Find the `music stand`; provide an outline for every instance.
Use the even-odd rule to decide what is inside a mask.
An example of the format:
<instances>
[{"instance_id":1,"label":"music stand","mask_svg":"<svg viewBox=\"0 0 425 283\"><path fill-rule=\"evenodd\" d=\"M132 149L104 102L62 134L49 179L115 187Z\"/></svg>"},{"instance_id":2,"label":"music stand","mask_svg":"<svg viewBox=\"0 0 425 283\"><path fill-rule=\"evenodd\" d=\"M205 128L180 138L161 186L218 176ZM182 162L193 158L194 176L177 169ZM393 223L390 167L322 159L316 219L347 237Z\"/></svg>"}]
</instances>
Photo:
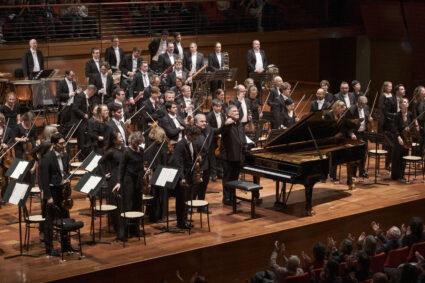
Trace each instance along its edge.
<instances>
[{"instance_id":1,"label":"music stand","mask_svg":"<svg viewBox=\"0 0 425 283\"><path fill-rule=\"evenodd\" d=\"M8 169L5 174L5 176L18 181L22 181L25 176L30 168L29 169L30 162L26 160L19 158L15 158L14 160Z\"/></svg>"},{"instance_id":2,"label":"music stand","mask_svg":"<svg viewBox=\"0 0 425 283\"><path fill-rule=\"evenodd\" d=\"M259 91L259 100L261 103L262 99L261 101L262 88L265 82L270 81L274 80L273 79L274 74L272 73L266 73L265 71L261 73L251 72L248 76L254 80L254 82L258 82L261 84L261 88Z\"/></svg>"},{"instance_id":3,"label":"music stand","mask_svg":"<svg viewBox=\"0 0 425 283\"><path fill-rule=\"evenodd\" d=\"M166 203L166 226L158 227L154 227L157 229L162 230L154 234L160 234L168 232L173 233L184 233L184 231L175 229L171 229L169 226L169 207L168 190L174 190L177 184L179 177L179 169L175 167L160 165L158 165L151 178L150 181L151 186L154 185L163 189L163 196Z\"/></svg>"},{"instance_id":4,"label":"music stand","mask_svg":"<svg viewBox=\"0 0 425 283\"><path fill-rule=\"evenodd\" d=\"M376 156L375 161L375 174L374 181L371 183L363 184L367 186L372 185L388 185L390 184L386 183L377 182L378 166L379 166L378 162L378 158L377 152L380 144L391 147L393 147L393 143L389 138L387 135L380 133L364 132L364 136L370 141L375 143L375 152Z\"/></svg>"},{"instance_id":5,"label":"music stand","mask_svg":"<svg viewBox=\"0 0 425 283\"><path fill-rule=\"evenodd\" d=\"M23 254L22 233L22 206L24 206L28 197L30 193L30 187L28 184L17 182L19 181L13 180L9 183L3 199L7 202L18 206L19 216L19 240L20 250L19 254L8 256L4 258L7 259L14 258L20 256L35 257L39 257L39 255Z\"/></svg>"},{"instance_id":6,"label":"music stand","mask_svg":"<svg viewBox=\"0 0 425 283\"><path fill-rule=\"evenodd\" d=\"M104 177L98 176L91 173L86 173L79 181L74 188L74 190L88 195L90 199L91 203L91 223L93 231L92 232L92 240L84 243L89 244L95 244L99 243L106 244L110 244L110 242L95 241L94 225L94 221L95 205L94 203L96 194L99 190L104 180ZM98 232L101 233L101 231Z\"/></svg>"},{"instance_id":7,"label":"music stand","mask_svg":"<svg viewBox=\"0 0 425 283\"><path fill-rule=\"evenodd\" d=\"M206 99L208 99L208 88L209 84L212 80L213 77L214 79L214 73L208 72L204 73L200 73L194 78L192 82L192 86L194 86L193 96L195 97L196 96L199 100L200 96L206 96L205 100ZM206 105L204 103L204 109Z\"/></svg>"},{"instance_id":8,"label":"music stand","mask_svg":"<svg viewBox=\"0 0 425 283\"><path fill-rule=\"evenodd\" d=\"M35 80L43 79L47 78L52 77L58 73L60 71L57 69L50 69L46 70L43 70L39 71L35 77L32 79Z\"/></svg>"}]
</instances>

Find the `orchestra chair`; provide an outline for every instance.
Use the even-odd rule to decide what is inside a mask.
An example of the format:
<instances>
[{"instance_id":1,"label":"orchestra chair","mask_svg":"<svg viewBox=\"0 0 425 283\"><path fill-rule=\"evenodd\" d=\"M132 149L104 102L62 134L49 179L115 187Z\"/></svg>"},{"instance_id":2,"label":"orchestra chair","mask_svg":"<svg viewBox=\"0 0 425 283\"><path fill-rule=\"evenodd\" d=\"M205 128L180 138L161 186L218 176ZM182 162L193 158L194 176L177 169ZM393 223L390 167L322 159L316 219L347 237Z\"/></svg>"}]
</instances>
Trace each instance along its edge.
<instances>
[{"instance_id":1,"label":"orchestra chair","mask_svg":"<svg viewBox=\"0 0 425 283\"><path fill-rule=\"evenodd\" d=\"M31 214L32 208L32 201L33 197L38 197L41 203L41 192L39 187L37 186L33 186L30 191L29 197L30 199L30 201L29 214Z\"/></svg>"},{"instance_id":2,"label":"orchestra chair","mask_svg":"<svg viewBox=\"0 0 425 283\"><path fill-rule=\"evenodd\" d=\"M408 248L407 246L402 248L391 250L388 252L384 265L385 268L396 268L401 264L405 263L409 252Z\"/></svg>"},{"instance_id":3,"label":"orchestra chair","mask_svg":"<svg viewBox=\"0 0 425 283\"><path fill-rule=\"evenodd\" d=\"M379 172L380 170L380 164L381 158L385 159L385 157L388 153L388 151L383 149L369 149L367 153L367 167L366 172L368 172L369 168L369 164L370 158L374 158L377 163L377 168L376 173L377 171L377 176L380 176Z\"/></svg>"},{"instance_id":4,"label":"orchestra chair","mask_svg":"<svg viewBox=\"0 0 425 283\"><path fill-rule=\"evenodd\" d=\"M103 195L104 190L108 190L107 184L106 187L101 187L99 191L99 201L97 205L96 201L96 197L93 197L92 207L93 211L93 215L91 223L90 233L94 233L94 222L95 216L99 216L99 241L101 240L102 222L102 216L104 215L108 215L108 217L112 217L110 216L118 210L118 209L116 205L108 204L103 204ZM106 225L108 226L108 232L110 232L110 225Z\"/></svg>"},{"instance_id":5,"label":"orchestra chair","mask_svg":"<svg viewBox=\"0 0 425 283\"><path fill-rule=\"evenodd\" d=\"M57 218L53 221L53 229L56 233L58 235L61 235L62 232L66 232L70 240L72 235L73 236L77 235L78 236L79 246L79 259L85 258L84 257L81 242L81 236L80 229L83 228L84 224L82 221L75 221L75 219L69 218L65 218L61 217ZM56 214L62 215L60 212L59 208L55 205L53 205L54 208L56 212ZM62 259L61 262L64 262L64 252L61 248L61 255ZM61 241L61 237L59 236L59 241Z\"/></svg>"},{"instance_id":6,"label":"orchestra chair","mask_svg":"<svg viewBox=\"0 0 425 283\"><path fill-rule=\"evenodd\" d=\"M289 283L309 283L310 281L310 274L307 272L305 272L305 273L297 275L289 276L286 277L286 282Z\"/></svg>"},{"instance_id":7,"label":"orchestra chair","mask_svg":"<svg viewBox=\"0 0 425 283\"><path fill-rule=\"evenodd\" d=\"M146 235L145 231L144 224L145 213L141 211L123 211L121 204L122 197L121 194L117 193L116 196L117 198L118 210L120 217L120 218L122 222L123 220L124 226L127 230L127 234L129 231L130 226L134 226L138 227L142 224L142 230L144 241L144 245L146 245ZM127 241L123 241L123 247L125 247L125 242ZM140 232L138 236L139 242L140 240ZM143 202L143 194L142 196L142 204Z\"/></svg>"},{"instance_id":8,"label":"orchestra chair","mask_svg":"<svg viewBox=\"0 0 425 283\"><path fill-rule=\"evenodd\" d=\"M200 218L201 230L203 226L202 216L204 210L205 211L206 211L208 227L208 231L211 232L210 227L209 212L208 214L209 209L209 205L208 201L204 200L188 200L190 201L186 201L186 208L188 208L190 212L190 223L192 223L193 214L195 210L198 210L200 214ZM189 236L191 233L191 228L189 228Z\"/></svg>"},{"instance_id":9,"label":"orchestra chair","mask_svg":"<svg viewBox=\"0 0 425 283\"><path fill-rule=\"evenodd\" d=\"M407 258L407 262L416 262L416 258L415 253L417 250L421 255L425 255L425 241L423 242L414 243L411 247Z\"/></svg>"},{"instance_id":10,"label":"orchestra chair","mask_svg":"<svg viewBox=\"0 0 425 283\"><path fill-rule=\"evenodd\" d=\"M373 272L373 273L382 272L384 265L386 257L386 256L385 252L381 252L383 253L377 254L375 255L370 257L370 270L374 271Z\"/></svg>"},{"instance_id":11,"label":"orchestra chair","mask_svg":"<svg viewBox=\"0 0 425 283\"><path fill-rule=\"evenodd\" d=\"M264 188L263 187L257 184L243 180L239 181L240 180L234 180L236 181L231 181L226 183L226 187L227 186L233 191L231 192L232 196L233 214L237 214L237 209L236 207L237 203L237 199L244 201L247 201L251 203L251 216L250 220L256 218L255 209L256 200L255 195L259 195L259 191ZM251 193L251 199L247 199L236 195L236 191L237 189L242 191L246 193Z\"/></svg>"},{"instance_id":12,"label":"orchestra chair","mask_svg":"<svg viewBox=\"0 0 425 283\"><path fill-rule=\"evenodd\" d=\"M39 228L40 224L45 222L45 218L41 215L40 214L36 215L30 215L26 206L27 205L24 205L23 210L25 226L24 246L26 246L28 252L29 248L30 238L30 230L33 228Z\"/></svg>"},{"instance_id":13,"label":"orchestra chair","mask_svg":"<svg viewBox=\"0 0 425 283\"><path fill-rule=\"evenodd\" d=\"M423 164L423 160L420 156L416 156L408 155L409 156L404 156L402 157L402 161L404 166L404 170L403 175L406 176L406 169L408 166L407 179L406 184L410 184L411 167L413 166L414 174L414 180L416 180L417 173L417 169ZM423 180L424 178L424 171L422 170Z\"/></svg>"},{"instance_id":14,"label":"orchestra chair","mask_svg":"<svg viewBox=\"0 0 425 283\"><path fill-rule=\"evenodd\" d=\"M144 210L144 205L146 206L146 210L148 212L147 206L151 204L154 198L152 195L148 194L149 195L143 194L142 197L142 212L146 211Z\"/></svg>"}]
</instances>

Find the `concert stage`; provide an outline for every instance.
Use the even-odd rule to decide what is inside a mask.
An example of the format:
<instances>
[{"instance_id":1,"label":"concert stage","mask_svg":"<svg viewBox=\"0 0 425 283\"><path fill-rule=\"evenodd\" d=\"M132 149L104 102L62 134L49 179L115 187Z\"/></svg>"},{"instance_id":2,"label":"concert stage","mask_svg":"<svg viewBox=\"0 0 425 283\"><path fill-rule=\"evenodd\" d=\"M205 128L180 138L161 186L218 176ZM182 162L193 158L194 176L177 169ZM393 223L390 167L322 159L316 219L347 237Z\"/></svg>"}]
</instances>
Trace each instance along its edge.
<instances>
[{"instance_id":1,"label":"concert stage","mask_svg":"<svg viewBox=\"0 0 425 283\"><path fill-rule=\"evenodd\" d=\"M179 282L175 270L179 270L186 283L196 271L205 276L209 282L243 282L256 272L267 268L268 261L275 239L286 242L287 254L298 253L303 250L311 255L311 249L314 243L319 240L325 243L328 236L334 236L339 243L350 232L356 237L363 231L371 233L370 222L374 220L380 223L385 230L390 225L400 225L408 222L411 216L418 215L425 219L425 187L420 176L413 184L407 185L401 182L388 181L390 186L367 186L357 183L355 191L348 191L346 186L341 184L336 185L330 182L316 184L313 193L313 202L316 215L312 217L304 217L304 189L297 185L291 195L288 208L283 211L273 209L275 187L273 181L261 179L264 188L261 192L263 202L255 211L263 217L252 220L246 220L250 215L250 203L243 202L239 207L245 212L234 215L227 215L232 208L221 205L221 180L210 183L209 190L220 192L207 194L207 199L210 203L211 217L211 232L208 232L206 220L201 231L198 214L195 218L193 233L155 235L157 224L146 224L147 246L135 238L131 238L124 249L121 242L114 241L114 236L103 229L102 240L110 240L112 244L83 245L85 259L79 260L77 254L66 256L66 262L60 263L58 258L47 258L45 254L37 258L21 257L5 260L4 257L18 253L18 224L6 225L17 220L17 207L9 204L0 208L0 247L4 252L0 261L1 282L40 282L44 281L81 282L158 282L161 278L171 282ZM89 231L90 217L79 213L89 212L89 201L81 194L73 192L75 201L71 216L85 223L82 240L90 240ZM44 252L44 245L40 244L37 230L32 228L29 254ZM32 202L33 214L40 211L40 202ZM174 199L170 199L170 214L174 214ZM54 246L59 248L59 243L55 240ZM107 221L103 216L103 228ZM98 232L98 218L95 223ZM175 221L170 224L175 227Z\"/></svg>"}]
</instances>

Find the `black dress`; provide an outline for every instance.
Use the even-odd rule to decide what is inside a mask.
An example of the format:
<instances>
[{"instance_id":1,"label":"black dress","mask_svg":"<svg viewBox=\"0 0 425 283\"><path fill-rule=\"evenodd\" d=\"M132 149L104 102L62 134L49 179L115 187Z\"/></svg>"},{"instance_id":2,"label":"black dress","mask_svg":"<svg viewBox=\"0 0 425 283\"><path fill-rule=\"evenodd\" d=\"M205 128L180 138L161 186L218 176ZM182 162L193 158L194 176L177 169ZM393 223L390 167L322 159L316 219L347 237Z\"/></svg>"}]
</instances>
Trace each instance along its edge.
<instances>
[{"instance_id":1,"label":"black dress","mask_svg":"<svg viewBox=\"0 0 425 283\"><path fill-rule=\"evenodd\" d=\"M92 149L95 153L103 155L104 151L104 147L106 144L107 139L109 134L109 126L105 123L100 122L92 117L88 121L88 129L89 129L88 133L90 137L91 141L91 147ZM99 141L99 136L103 136L103 141Z\"/></svg>"},{"instance_id":2,"label":"black dress","mask_svg":"<svg viewBox=\"0 0 425 283\"><path fill-rule=\"evenodd\" d=\"M13 108L13 109L10 108L5 104L1 105L0 106L0 113L3 113L4 117L5 115L6 122L6 124L9 119L9 122L8 127L13 128L17 125L17 116L19 111L19 107L16 103Z\"/></svg>"},{"instance_id":3,"label":"black dress","mask_svg":"<svg viewBox=\"0 0 425 283\"><path fill-rule=\"evenodd\" d=\"M402 117L402 113L400 110L397 114L395 121L395 127L391 130L394 145L392 152L392 163L391 178L394 180L398 180L404 176L404 168L402 160L403 156L408 155L408 150L399 144L398 139L399 136L403 138L403 132L406 127L413 121L413 115L409 110L407 113L407 118L405 122Z\"/></svg>"}]
</instances>

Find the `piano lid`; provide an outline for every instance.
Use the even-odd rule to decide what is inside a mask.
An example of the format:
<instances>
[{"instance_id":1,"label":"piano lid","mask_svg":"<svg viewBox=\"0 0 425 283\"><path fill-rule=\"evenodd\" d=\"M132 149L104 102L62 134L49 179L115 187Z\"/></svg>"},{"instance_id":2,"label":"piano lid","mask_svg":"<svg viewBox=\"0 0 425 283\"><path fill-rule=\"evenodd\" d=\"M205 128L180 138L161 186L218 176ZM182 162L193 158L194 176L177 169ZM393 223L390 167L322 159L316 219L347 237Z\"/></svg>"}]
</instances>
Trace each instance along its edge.
<instances>
[{"instance_id":1,"label":"piano lid","mask_svg":"<svg viewBox=\"0 0 425 283\"><path fill-rule=\"evenodd\" d=\"M323 111L319 111L317 112L309 113L306 115L299 121L288 128L280 134L270 140L266 143L265 148L270 146L274 146L292 143L307 141L311 141L312 139L308 129L309 126L316 140L332 137L338 133L338 129L337 122L335 121L324 120L322 117L323 115Z\"/></svg>"}]
</instances>

